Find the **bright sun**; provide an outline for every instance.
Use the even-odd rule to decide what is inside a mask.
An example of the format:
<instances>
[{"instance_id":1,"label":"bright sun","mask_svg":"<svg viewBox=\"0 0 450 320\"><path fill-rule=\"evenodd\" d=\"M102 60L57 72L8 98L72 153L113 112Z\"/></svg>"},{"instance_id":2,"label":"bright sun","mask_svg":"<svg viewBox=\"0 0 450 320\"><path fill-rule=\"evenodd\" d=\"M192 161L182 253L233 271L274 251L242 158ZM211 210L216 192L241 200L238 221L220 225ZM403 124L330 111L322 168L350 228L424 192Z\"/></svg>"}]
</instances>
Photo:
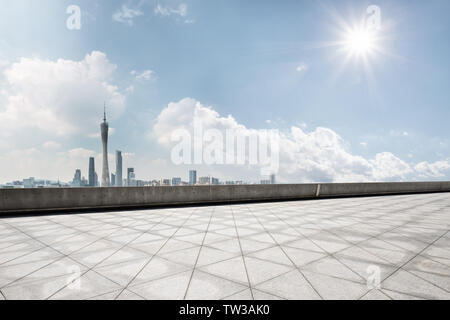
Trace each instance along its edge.
<instances>
[{"instance_id":1,"label":"bright sun","mask_svg":"<svg viewBox=\"0 0 450 320\"><path fill-rule=\"evenodd\" d=\"M357 29L349 30L345 38L344 43L345 48L350 54L355 55L365 55L369 54L375 50L376 41L374 33L367 29L361 29Z\"/></svg>"}]
</instances>

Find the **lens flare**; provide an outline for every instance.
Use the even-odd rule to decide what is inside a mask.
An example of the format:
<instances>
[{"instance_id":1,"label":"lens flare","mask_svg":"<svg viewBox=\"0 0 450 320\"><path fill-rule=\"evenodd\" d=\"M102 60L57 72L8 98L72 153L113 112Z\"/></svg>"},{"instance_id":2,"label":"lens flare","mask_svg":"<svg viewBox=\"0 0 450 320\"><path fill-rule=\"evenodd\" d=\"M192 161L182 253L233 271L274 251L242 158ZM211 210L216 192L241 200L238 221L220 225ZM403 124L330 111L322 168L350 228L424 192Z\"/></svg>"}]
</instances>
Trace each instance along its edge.
<instances>
[{"instance_id":1,"label":"lens flare","mask_svg":"<svg viewBox=\"0 0 450 320\"><path fill-rule=\"evenodd\" d=\"M366 55L371 53L374 51L376 44L376 39L374 33L367 29L355 29L348 31L344 41L344 46L347 51L351 54L356 55Z\"/></svg>"}]
</instances>

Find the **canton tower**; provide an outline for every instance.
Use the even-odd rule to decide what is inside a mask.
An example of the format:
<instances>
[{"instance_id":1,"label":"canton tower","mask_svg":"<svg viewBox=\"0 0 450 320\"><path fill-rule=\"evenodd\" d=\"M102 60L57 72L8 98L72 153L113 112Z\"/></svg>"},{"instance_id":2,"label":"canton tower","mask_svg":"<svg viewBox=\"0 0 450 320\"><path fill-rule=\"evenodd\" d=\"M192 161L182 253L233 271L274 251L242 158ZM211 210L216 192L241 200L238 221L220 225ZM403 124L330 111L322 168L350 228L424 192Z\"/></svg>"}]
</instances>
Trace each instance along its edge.
<instances>
[{"instance_id":1,"label":"canton tower","mask_svg":"<svg viewBox=\"0 0 450 320\"><path fill-rule=\"evenodd\" d=\"M107 148L108 138L108 132L109 128L108 123L106 120L106 103L104 106L104 117L103 121L100 126L101 130L101 134L103 149L103 160L102 177L102 181L101 186L104 187L109 187L110 185L110 180L108 162L108 152Z\"/></svg>"}]
</instances>

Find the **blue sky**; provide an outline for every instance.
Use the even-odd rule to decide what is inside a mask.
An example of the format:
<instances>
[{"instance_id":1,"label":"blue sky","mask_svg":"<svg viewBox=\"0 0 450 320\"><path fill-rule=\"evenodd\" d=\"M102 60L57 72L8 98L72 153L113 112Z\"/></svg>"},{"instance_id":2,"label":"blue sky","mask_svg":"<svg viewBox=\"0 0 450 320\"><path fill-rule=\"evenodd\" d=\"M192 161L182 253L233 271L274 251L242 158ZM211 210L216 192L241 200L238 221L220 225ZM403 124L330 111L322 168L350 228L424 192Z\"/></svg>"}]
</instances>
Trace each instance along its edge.
<instances>
[{"instance_id":1,"label":"blue sky","mask_svg":"<svg viewBox=\"0 0 450 320\"><path fill-rule=\"evenodd\" d=\"M170 149L160 143L154 129L157 118L170 102L178 102L188 97L214 110L222 117L232 116L239 124L256 129L273 128L289 134L293 125L308 134L325 127L343 139L339 144L349 155L375 161L377 155L389 152L411 168L403 174L365 175L370 180L449 179L450 144L448 122L450 117L449 64L450 49L449 32L450 2L446 0L416 1L238 1L234 0L156 1L102 1L12 0L3 2L0 19L0 55L2 78L2 97L0 101L0 123L9 123L3 126L0 163L7 169L0 172L0 183L29 176L70 179L76 166L86 170L88 162L81 159L90 152L98 156L101 143L93 136L101 119L103 101L113 99L106 94L88 95L84 101L92 100L92 107L80 110L68 100L72 94L78 99L87 91L82 87L71 90L67 97L42 100L34 95L42 95L47 87L39 88L39 83L25 84L13 64L31 58L35 64L63 61L80 62L93 52L100 52L115 69L100 79L115 87L116 102L111 102L110 126L115 129L110 139L111 151L118 148L129 154L127 166L135 166L138 177L145 179L179 175L186 179L188 166L170 166ZM323 44L340 41L344 35L333 15L337 15L349 25L359 21L371 3L380 7L382 16L382 49L390 54L373 54L369 59L373 76L368 76L361 59L353 58L344 66L345 55L339 52L340 47ZM296 163L297 168L280 173L281 180L287 182L318 180L359 180L360 176L343 178L342 173L352 170L351 166L339 169L339 156L323 172L319 164L313 170ZM49 122L39 117L42 125L5 115L13 95L30 104L23 112L49 114ZM48 129L64 113L71 114L82 130L55 133ZM81 30L66 29L66 9L72 3L82 9ZM236 179L247 175L246 171L211 167L198 167L206 174ZM69 165L48 167L51 157L71 158ZM68 105L59 108L33 105L33 101L49 101ZM18 164L17 159L27 155L37 160ZM132 13L130 19L119 15L126 11ZM81 153L80 159L65 155L77 153ZM247 179L258 179L257 175L249 174ZM15 99L14 111L21 112ZM42 148L46 143L54 148ZM316 156L312 161L321 162Z\"/></svg>"}]
</instances>

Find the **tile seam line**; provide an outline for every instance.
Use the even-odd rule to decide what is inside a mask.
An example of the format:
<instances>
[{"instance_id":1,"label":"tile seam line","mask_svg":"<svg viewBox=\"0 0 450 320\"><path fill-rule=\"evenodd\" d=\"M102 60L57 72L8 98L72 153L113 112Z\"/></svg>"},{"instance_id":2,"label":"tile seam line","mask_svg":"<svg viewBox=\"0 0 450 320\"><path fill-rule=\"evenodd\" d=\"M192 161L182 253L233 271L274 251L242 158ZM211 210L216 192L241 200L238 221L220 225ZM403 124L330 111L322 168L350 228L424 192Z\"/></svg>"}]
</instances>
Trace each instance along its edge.
<instances>
[{"instance_id":1,"label":"tile seam line","mask_svg":"<svg viewBox=\"0 0 450 320\"><path fill-rule=\"evenodd\" d=\"M29 240L35 241L43 245L44 247L35 250L7 261L0 263L0 267L4 264L36 252L45 248L49 248L54 250L64 256L60 258L68 257L74 253L85 248L94 243L100 240L104 240L105 239L112 234L126 228L126 226L121 226L119 230L115 230L107 235L95 240L80 248L68 254L63 253L57 249L53 248L53 245L56 245L58 243L69 240L74 237L82 235L87 235L94 236L88 231L84 231L56 223L56 224L75 231L77 233L69 235L61 240L52 242L48 244L44 243L40 239L30 235L18 227L12 225L7 222L6 223L8 226L20 232L30 238ZM87 267L89 267L77 261L75 261ZM46 221L54 222L48 219L47 218ZM41 268L34 270L37 271L41 269ZM30 274L24 275L26 276ZM59 260L54 261L60 261Z\"/></svg>"},{"instance_id":2,"label":"tile seam line","mask_svg":"<svg viewBox=\"0 0 450 320\"><path fill-rule=\"evenodd\" d=\"M88 269L79 276L76 280L82 277L101 263L103 262L119 251L126 247L129 243L126 243L117 250L115 251L110 255L101 260L101 261L90 267L88 265ZM137 239L141 236L149 231L153 228L161 223L167 218L173 216L173 212L172 214L167 216L162 219L155 225L154 225L146 231L134 239L129 242L131 242ZM65 286L61 288L46 298L44 299L46 300L50 299L52 297L56 294L61 291L69 285L65 285ZM79 261L72 258L74 260L79 263L81 263Z\"/></svg>"},{"instance_id":3,"label":"tile seam line","mask_svg":"<svg viewBox=\"0 0 450 320\"><path fill-rule=\"evenodd\" d=\"M19 228L6 223L11 227L24 234L31 238L31 240L38 242L45 246L37 250L31 252L22 256L25 256L46 248L49 248L57 252L62 255L62 256L55 260L27 274L1 287L5 288L16 282L21 280L30 275L48 266L65 258L68 258L81 265L85 266L87 269L87 273L91 268L83 263L71 257L71 255L91 245L100 240L104 240L111 235L124 229L126 226L121 227L121 228L110 233L109 234L89 243L82 247L68 254L66 254L52 247L57 242L53 242L48 245L44 243L39 239L29 235ZM65 241L73 237L83 234L87 234L89 233L80 231L79 233L69 236L61 241ZM151 231L150 229L145 232ZM109 256L104 259L110 258ZM18 259L16 258L10 261ZM37 261L42 261L41 259ZM81 276L85 274L84 272Z\"/></svg>"},{"instance_id":4,"label":"tile seam line","mask_svg":"<svg viewBox=\"0 0 450 320\"><path fill-rule=\"evenodd\" d=\"M254 297L252 287L252 283L251 283L247 267L243 251L237 226L236 221L235 214L233 210L232 206L229 206L229 209L233 218L235 230L236 232L236 237L238 241L241 252L241 256L244 266L247 278L252 300L254 300Z\"/></svg>"},{"instance_id":5,"label":"tile seam line","mask_svg":"<svg viewBox=\"0 0 450 320\"><path fill-rule=\"evenodd\" d=\"M4 285L0 288L5 288L10 286L14 283L21 280L34 273L54 263L64 259L65 258L69 258L75 262L80 264L88 268L89 267L72 258L72 257L69 256L74 253L87 247L97 241L89 243L86 245L80 248L69 254L65 254L62 252L54 248L50 245L46 245L38 239L32 238L32 240L36 241L44 245L45 246L37 250L31 252L20 257L23 257L43 249L45 248L49 248L56 251L57 253L61 254L61 256L47 264L31 272L26 274L23 276L16 279L15 280ZM21 258L19 257L16 258L4 263L7 263L16 259ZM41 259L34 262L38 262L46 259ZM23 233L23 231L19 229L17 229L18 231ZM69 239L73 236L66 238Z\"/></svg>"},{"instance_id":6,"label":"tile seam line","mask_svg":"<svg viewBox=\"0 0 450 320\"><path fill-rule=\"evenodd\" d=\"M334 253L330 253L308 237L301 232L296 228L291 225L283 219L281 218L270 210L269 210L271 214L281 221L282 222L295 230L301 236L302 236L313 243L315 245L321 249L326 255L326 256L317 260L320 260L327 257L331 257L335 259L350 271L354 273L357 276L364 280L360 275L346 265L341 262L338 258L333 255L335 254L345 250L349 248L350 247L347 247L338 251ZM318 230L322 231L321 229ZM309 262L308 264L305 265L309 265ZM302 274L304 277L303 273Z\"/></svg>"},{"instance_id":7,"label":"tile seam line","mask_svg":"<svg viewBox=\"0 0 450 320\"><path fill-rule=\"evenodd\" d=\"M163 245L159 248L157 252L151 256L147 262L144 265L134 276L122 289L120 293L116 296L114 300L115 300L121 295L123 291L128 289L128 287L147 266L153 259L161 250L172 238L184 225L194 214L198 208L194 208L191 213L183 222L171 236L167 238Z\"/></svg>"},{"instance_id":8,"label":"tile seam line","mask_svg":"<svg viewBox=\"0 0 450 320\"><path fill-rule=\"evenodd\" d=\"M249 207L247 209L258 222L266 231L269 235L283 252L285 255L291 262L294 268L292 271L297 270L309 285L316 293L320 298L321 300L325 300L322 296L300 269L288 255L279 243L273 236L264 226ZM268 211L272 214L271 210Z\"/></svg>"},{"instance_id":9,"label":"tile seam line","mask_svg":"<svg viewBox=\"0 0 450 320\"><path fill-rule=\"evenodd\" d=\"M211 212L208 224L204 234L200 248L198 253L190 276L189 281L187 286L182 300L186 300L187 295L191 284L194 273L195 273L197 264L206 238L209 228L212 219L215 213L215 211L216 207L213 207L213 211Z\"/></svg>"},{"instance_id":10,"label":"tile seam line","mask_svg":"<svg viewBox=\"0 0 450 320\"><path fill-rule=\"evenodd\" d=\"M384 258L377 255L360 246L361 243L368 241L372 239L378 239L378 237L382 235L393 231L401 227L407 226L412 221L408 221L391 229L382 232L368 238L364 240L356 242L351 244L352 247L356 247L384 261L389 265L392 265L392 263ZM299 234L303 236L323 250L327 255L332 257L338 260L338 262L357 275L363 279L365 279L357 273L352 269L342 262L340 260L336 255L344 251L350 247L347 247L343 249L333 253L329 253L307 236L302 233L283 219L279 218L275 213L271 213L283 222L292 228L296 230ZM414 208L415 207L409 207L399 211L405 211L409 209ZM317 230L324 231L323 229L319 229Z\"/></svg>"},{"instance_id":11,"label":"tile seam line","mask_svg":"<svg viewBox=\"0 0 450 320\"><path fill-rule=\"evenodd\" d=\"M422 278L421 277L411 273L404 269L402 268L405 266L414 259L418 256L419 256L426 250L436 242L445 236L449 231L448 229L446 232L445 232L434 241L431 243L425 248L418 253L407 261L401 265L392 273L384 279L381 283L382 284L392 276L402 270L419 278L427 282L435 287L441 289L441 290L443 289L427 280ZM443 290L447 292L449 291L445 290ZM388 290L390 289L385 288Z\"/></svg>"}]
</instances>

